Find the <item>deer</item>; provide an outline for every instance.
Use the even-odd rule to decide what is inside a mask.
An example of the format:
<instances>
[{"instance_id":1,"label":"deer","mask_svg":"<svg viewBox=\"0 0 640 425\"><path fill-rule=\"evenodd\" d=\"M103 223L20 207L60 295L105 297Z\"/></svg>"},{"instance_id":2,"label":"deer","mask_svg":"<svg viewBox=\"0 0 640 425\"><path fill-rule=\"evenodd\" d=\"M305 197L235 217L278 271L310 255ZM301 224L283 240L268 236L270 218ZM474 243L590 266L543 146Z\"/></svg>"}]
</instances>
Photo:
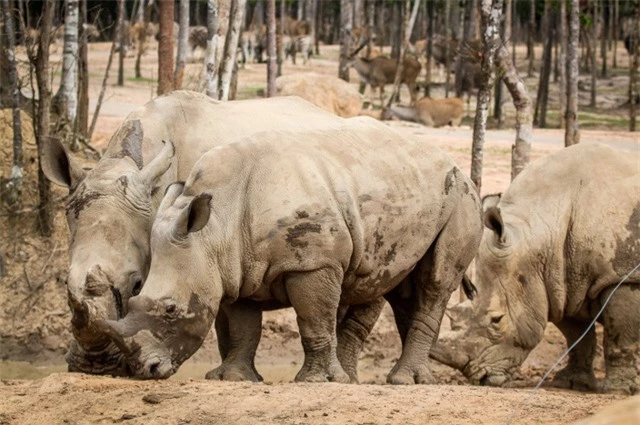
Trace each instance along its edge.
<instances>
[{"instance_id":1,"label":"deer","mask_svg":"<svg viewBox=\"0 0 640 425\"><path fill-rule=\"evenodd\" d=\"M439 127L447 125L454 126L459 126L461 122L463 113L463 99L459 98L447 98L437 99L426 97L419 100L412 106L393 105L389 108L385 108L381 115L381 119L386 120L395 117L407 121L418 122L426 126L433 127Z\"/></svg>"},{"instance_id":2,"label":"deer","mask_svg":"<svg viewBox=\"0 0 640 425\"><path fill-rule=\"evenodd\" d=\"M364 40L361 44L350 56L347 66L354 68L362 81L371 86L372 94L376 88L379 88L381 106L384 106L384 85L394 83L395 76L397 68L397 61L395 60L380 56L373 59L356 57L357 53L367 44L368 40ZM411 105L415 104L417 90L416 81L421 69L421 65L418 60L412 57L406 57L403 63L403 68L400 83L404 83L408 87L411 98Z\"/></svg>"}]
</instances>

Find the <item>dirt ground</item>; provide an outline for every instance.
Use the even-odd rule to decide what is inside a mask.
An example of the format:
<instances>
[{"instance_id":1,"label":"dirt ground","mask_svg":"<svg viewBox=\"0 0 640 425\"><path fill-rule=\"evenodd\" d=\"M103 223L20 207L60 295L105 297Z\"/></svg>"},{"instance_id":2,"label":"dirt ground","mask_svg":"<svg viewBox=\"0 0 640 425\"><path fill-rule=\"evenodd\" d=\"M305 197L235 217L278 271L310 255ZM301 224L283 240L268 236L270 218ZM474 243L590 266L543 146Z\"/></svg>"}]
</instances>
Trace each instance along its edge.
<instances>
[{"instance_id":1,"label":"dirt ground","mask_svg":"<svg viewBox=\"0 0 640 425\"><path fill-rule=\"evenodd\" d=\"M510 388L472 387L459 372L435 363L430 366L440 385L403 387L381 385L400 353L400 345L390 309L386 309L368 340L360 359L360 385L322 384L312 385L291 383L304 358L292 309L266 313L256 364L266 381L262 384L207 382L201 377L219 362L214 335L209 337L200 351L168 381L148 382L65 373L64 354L69 338L69 316L64 283L66 278L68 237L63 210L65 191L54 187L56 209L54 234L47 239L37 233L35 177L35 145L28 143L25 152L30 189L26 191L23 213L14 218L0 212L0 298L3 304L0 314L0 424L65 423L199 423L374 424L448 423L453 424L533 423L555 424L568 423L588 416L624 397L582 393L543 388L530 398L530 390L565 348L564 340L555 327L549 325L544 341L532 352ZM639 136L625 131L626 68L617 73L599 83L598 109L583 113L582 143L606 143L622 150L640 151ZM126 58L125 87L116 87L114 69L91 145L101 151L125 116L154 96L157 71L154 45L143 59L142 79L133 78L133 58ZM513 107L506 103L506 130L488 130L485 144L482 194L504 191L509 184L511 145L514 139ZM407 136L432 141L450 154L464 171L469 173L473 102L462 127L434 129L411 123L389 122L390 126ZM238 98L251 98L264 89L265 65L249 63L239 74ZM337 46L327 46L308 66L285 64L284 73L311 71L332 75L337 71ZM90 44L90 99L97 99L109 48L107 43ZM557 129L535 130L532 160L563 147L563 131ZM0 168L6 177L10 168L10 133L1 131ZM198 56L188 65L184 87L196 89L200 66ZM553 122L553 110L557 110L556 85L551 91L549 121ZM59 78L60 47L51 57L55 77ZM605 373L600 346L595 368L600 379ZM536 77L526 80L533 97L537 83ZM444 89L437 85L434 97L444 96ZM581 92L581 102L588 102L588 93ZM626 58L620 55L619 63L626 67ZM443 332L449 328L445 317Z\"/></svg>"}]
</instances>

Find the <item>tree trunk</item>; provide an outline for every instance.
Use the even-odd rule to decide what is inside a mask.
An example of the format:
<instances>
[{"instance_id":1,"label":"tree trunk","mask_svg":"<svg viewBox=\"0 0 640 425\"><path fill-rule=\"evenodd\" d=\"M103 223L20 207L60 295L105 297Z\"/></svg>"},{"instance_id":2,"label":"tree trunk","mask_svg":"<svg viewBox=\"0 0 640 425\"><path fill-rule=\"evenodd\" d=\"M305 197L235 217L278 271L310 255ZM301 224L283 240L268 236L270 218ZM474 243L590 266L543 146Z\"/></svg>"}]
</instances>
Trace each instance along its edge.
<instances>
[{"instance_id":1,"label":"tree trunk","mask_svg":"<svg viewBox=\"0 0 640 425\"><path fill-rule=\"evenodd\" d=\"M636 1L635 4L635 16L632 22L632 30L630 36L631 45L629 75L630 75L629 82L630 108L629 107L630 119L630 124L629 128L632 133L636 131L636 118L637 103L640 93L638 86L638 79L640 47L640 2Z\"/></svg>"},{"instance_id":2,"label":"tree trunk","mask_svg":"<svg viewBox=\"0 0 640 425\"><path fill-rule=\"evenodd\" d=\"M612 28L613 36L613 51L612 66L614 69L617 68L617 46L619 38L619 0L614 0L613 7L614 7L613 14L614 15L613 22L613 30Z\"/></svg>"},{"instance_id":3,"label":"tree trunk","mask_svg":"<svg viewBox=\"0 0 640 425\"><path fill-rule=\"evenodd\" d=\"M602 21L603 29L602 33L600 50L602 63L601 74L601 78L607 78L608 74L607 65L607 56L608 44L610 33L609 19L610 15L610 6L608 2L602 4Z\"/></svg>"},{"instance_id":4,"label":"tree trunk","mask_svg":"<svg viewBox=\"0 0 640 425\"><path fill-rule=\"evenodd\" d=\"M189 0L180 0L179 7L179 20L178 43L176 66L174 74L174 89L181 89L183 83L184 71L186 63L188 48L189 18Z\"/></svg>"},{"instance_id":5,"label":"tree trunk","mask_svg":"<svg viewBox=\"0 0 640 425\"><path fill-rule=\"evenodd\" d=\"M590 42L591 46L591 80L590 107L595 108L596 106L596 90L597 66L596 61L597 55L596 51L598 31L597 33L598 26L597 23L598 19L597 0L592 0L591 11L591 38Z\"/></svg>"},{"instance_id":6,"label":"tree trunk","mask_svg":"<svg viewBox=\"0 0 640 425\"><path fill-rule=\"evenodd\" d=\"M349 71L347 64L351 51L352 26L353 18L353 0L341 0L340 5L340 17L341 37L340 35L341 42L340 47L339 68L338 77L348 82L349 80Z\"/></svg>"},{"instance_id":7,"label":"tree trunk","mask_svg":"<svg viewBox=\"0 0 640 425\"><path fill-rule=\"evenodd\" d=\"M220 86L220 94L219 99L225 101L229 100L229 92L234 65L236 62L236 55L238 48L238 43L243 24L244 12L246 4L246 0L232 0L229 18L229 27L226 35L224 59L221 65Z\"/></svg>"},{"instance_id":8,"label":"tree trunk","mask_svg":"<svg viewBox=\"0 0 640 425\"><path fill-rule=\"evenodd\" d=\"M393 32L393 36L391 46L391 59L399 60L401 53L401 47L403 40L403 22L405 22L406 17L403 16L403 10L401 1L393 2L393 26L392 24Z\"/></svg>"},{"instance_id":9,"label":"tree trunk","mask_svg":"<svg viewBox=\"0 0 640 425\"><path fill-rule=\"evenodd\" d=\"M218 41L218 26L219 4L218 0L207 0L207 47L205 55L204 64L200 79L200 85L205 92L207 96L217 99L218 67L216 56Z\"/></svg>"},{"instance_id":10,"label":"tree trunk","mask_svg":"<svg viewBox=\"0 0 640 425\"><path fill-rule=\"evenodd\" d=\"M65 139L73 151L77 151L79 147L74 136L76 128L77 104L78 64L77 60L78 54L78 0L66 0L66 6L64 36L63 61L61 84L57 95L60 115L60 125Z\"/></svg>"},{"instance_id":11,"label":"tree trunk","mask_svg":"<svg viewBox=\"0 0 640 425\"><path fill-rule=\"evenodd\" d=\"M173 50L174 38L173 34L174 4L174 0L159 0L159 24L158 63L158 95L162 95L171 91L173 87L173 75L174 65Z\"/></svg>"},{"instance_id":12,"label":"tree trunk","mask_svg":"<svg viewBox=\"0 0 640 425\"><path fill-rule=\"evenodd\" d=\"M268 40L268 44L267 48L268 52L267 57L267 97L272 97L276 96L276 86L277 66L276 59L277 61L276 42L276 7L275 0L267 0L267 18Z\"/></svg>"},{"instance_id":13,"label":"tree trunk","mask_svg":"<svg viewBox=\"0 0 640 425\"><path fill-rule=\"evenodd\" d=\"M527 50L527 58L529 59L528 78L533 76L535 53L534 55L534 43L536 22L535 15L535 0L530 0L529 23L528 31Z\"/></svg>"},{"instance_id":14,"label":"tree trunk","mask_svg":"<svg viewBox=\"0 0 640 425\"><path fill-rule=\"evenodd\" d=\"M464 24L462 42L458 44L458 54L456 55L455 72L455 80L456 96L461 97L463 93L464 69L464 64L465 60L462 54L460 54L462 46L466 45L472 39L474 31L473 27L474 19L474 0L465 0L464 15Z\"/></svg>"},{"instance_id":15,"label":"tree trunk","mask_svg":"<svg viewBox=\"0 0 640 425\"><path fill-rule=\"evenodd\" d=\"M310 25L310 32L314 45L317 38L316 18L317 6L317 0L306 0L305 13L305 19ZM316 54L320 54L317 51Z\"/></svg>"},{"instance_id":16,"label":"tree trunk","mask_svg":"<svg viewBox=\"0 0 640 425\"><path fill-rule=\"evenodd\" d=\"M512 147L512 155L511 180L513 180L524 168L529 162L531 146L533 135L533 131L531 111L531 102L524 82L520 77L514 64L510 59L509 52L507 46L503 45L498 50L496 56L496 67L512 97L516 110L516 138L515 143Z\"/></svg>"},{"instance_id":17,"label":"tree trunk","mask_svg":"<svg viewBox=\"0 0 640 425\"><path fill-rule=\"evenodd\" d=\"M40 36L36 58L35 69L39 98L36 120L36 140L39 157L44 143L46 143L49 135L51 94L49 82L49 48L55 4L53 0L44 0L43 14L40 21ZM38 214L40 233L44 236L50 236L53 228L53 206L51 196L50 183L42 171L41 167L38 167L38 183L39 203Z\"/></svg>"},{"instance_id":18,"label":"tree trunk","mask_svg":"<svg viewBox=\"0 0 640 425\"><path fill-rule=\"evenodd\" d=\"M125 50L125 46L129 46L128 40L126 40L126 33L124 24L118 27L118 36L119 44L118 59L118 63L117 86L124 86L124 66ZM123 15L120 17L119 15L118 19L124 22L126 18L126 5L118 9L118 13ZM129 28L129 32L132 30Z\"/></svg>"},{"instance_id":19,"label":"tree trunk","mask_svg":"<svg viewBox=\"0 0 640 425\"><path fill-rule=\"evenodd\" d=\"M559 29L560 49L559 64L560 62L559 71L559 92L560 114L559 112L560 120L560 128L566 128L566 116L565 116L567 105L567 24L567 15L566 2L562 1L560 4L560 22Z\"/></svg>"},{"instance_id":20,"label":"tree trunk","mask_svg":"<svg viewBox=\"0 0 640 425\"><path fill-rule=\"evenodd\" d=\"M89 101L89 81L88 58L88 36L84 26L88 24L87 17L87 0L81 0L80 5L80 25L81 33L79 51L79 77L78 108L77 131L79 135L87 144L91 141L87 139L88 133Z\"/></svg>"},{"instance_id":21,"label":"tree trunk","mask_svg":"<svg viewBox=\"0 0 640 425\"><path fill-rule=\"evenodd\" d=\"M400 87L406 55L417 16L418 10L419 10L420 0L414 0L413 10L410 6L410 0L406 0L403 24L404 34L397 65L392 94L387 103L387 108L391 106L392 102L399 97Z\"/></svg>"},{"instance_id":22,"label":"tree trunk","mask_svg":"<svg viewBox=\"0 0 640 425\"><path fill-rule=\"evenodd\" d=\"M481 192L483 159L483 147L489 108L490 90L494 82L493 70L496 53L500 43L500 23L502 15L502 0L494 0L492 5L492 0L481 0L481 13L483 44L484 45L482 59L482 77L479 91L474 124L472 144L471 177L479 192Z\"/></svg>"},{"instance_id":23,"label":"tree trunk","mask_svg":"<svg viewBox=\"0 0 640 425\"><path fill-rule=\"evenodd\" d=\"M145 7L145 0L141 0L141 4L140 6L143 10L143 16L142 20L144 27L144 29L140 35L139 33L135 67L135 78L142 79L141 68L141 60L143 55L146 51L147 31L150 21L153 3L149 2Z\"/></svg>"},{"instance_id":24,"label":"tree trunk","mask_svg":"<svg viewBox=\"0 0 640 425\"><path fill-rule=\"evenodd\" d=\"M494 117L497 123L497 128L502 128L504 122L502 106L504 95L503 84L500 78L496 78L494 98ZM506 0L506 7L504 19L504 26L502 29L502 39L505 43L511 41L511 34L512 0Z\"/></svg>"},{"instance_id":25,"label":"tree trunk","mask_svg":"<svg viewBox=\"0 0 640 425\"><path fill-rule=\"evenodd\" d=\"M445 79L445 97L449 97L451 74L451 52L449 51L450 45L449 40L452 39L451 18L451 4L446 1L444 5L445 9L445 69L446 74Z\"/></svg>"},{"instance_id":26,"label":"tree trunk","mask_svg":"<svg viewBox=\"0 0 640 425\"><path fill-rule=\"evenodd\" d=\"M428 33L427 38L426 55L427 59L426 64L426 77L424 93L425 97L430 97L430 89L432 78L432 60L433 52L434 20L434 2L427 2L426 6L427 10L426 16L428 21L427 25L427 29ZM417 52L419 56L421 52Z\"/></svg>"},{"instance_id":27,"label":"tree trunk","mask_svg":"<svg viewBox=\"0 0 640 425\"><path fill-rule=\"evenodd\" d=\"M354 9L353 16L353 27L358 27L356 28L364 29L366 21L365 18L365 9L364 0L354 0L353 11Z\"/></svg>"},{"instance_id":28,"label":"tree trunk","mask_svg":"<svg viewBox=\"0 0 640 425\"><path fill-rule=\"evenodd\" d=\"M366 12L367 24L366 33L368 41L366 49L366 57L371 57L372 50L374 45L373 40L375 32L375 2L371 0L367 2ZM365 85L364 82L360 83L361 87ZM363 93L364 89L359 92Z\"/></svg>"},{"instance_id":29,"label":"tree trunk","mask_svg":"<svg viewBox=\"0 0 640 425\"><path fill-rule=\"evenodd\" d=\"M546 115L548 100L548 91L551 67L551 57L555 28L555 24L551 9L550 0L545 0L544 20L546 24L547 28L543 53L543 60L542 69L539 77L538 92L536 100L533 123L541 128L546 128Z\"/></svg>"},{"instance_id":30,"label":"tree trunk","mask_svg":"<svg viewBox=\"0 0 640 425\"><path fill-rule=\"evenodd\" d=\"M580 139L578 116L578 81L579 71L578 67L579 33L580 28L579 13L579 0L570 0L568 12L568 17L569 23L568 28L567 61L567 108L565 114L566 119L565 140L565 146L570 146L579 143Z\"/></svg>"},{"instance_id":31,"label":"tree trunk","mask_svg":"<svg viewBox=\"0 0 640 425\"><path fill-rule=\"evenodd\" d=\"M4 33L5 37L3 49L7 60L8 74L8 81L10 85L10 94L13 122L13 161L10 179L6 181L0 191L5 192L3 198L10 211L18 211L22 206L22 189L23 167L22 137L20 113L20 95L15 54L15 34L12 9L9 0L3 0Z\"/></svg>"}]
</instances>

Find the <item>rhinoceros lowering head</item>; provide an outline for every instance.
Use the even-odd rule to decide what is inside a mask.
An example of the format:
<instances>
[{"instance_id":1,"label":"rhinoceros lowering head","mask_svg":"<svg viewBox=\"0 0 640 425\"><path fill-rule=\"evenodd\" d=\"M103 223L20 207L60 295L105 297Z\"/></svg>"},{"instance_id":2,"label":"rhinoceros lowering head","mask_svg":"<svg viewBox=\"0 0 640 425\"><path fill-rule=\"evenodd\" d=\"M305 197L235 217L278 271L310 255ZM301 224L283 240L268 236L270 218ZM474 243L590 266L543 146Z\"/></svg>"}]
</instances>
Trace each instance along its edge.
<instances>
[{"instance_id":1,"label":"rhinoceros lowering head","mask_svg":"<svg viewBox=\"0 0 640 425\"><path fill-rule=\"evenodd\" d=\"M69 188L66 212L70 235L70 264L67 284L69 305L72 312L72 329L75 339L67 356L70 370L88 373L124 373L121 353L95 325L96 320L122 318L127 312L127 299L140 292L149 266L149 237L153 211L151 196L154 184L168 168L174 152L172 142L166 143L160 154L143 167L140 146L142 135L140 121L127 121L113 137L121 139L122 153L103 158L93 170L87 171L80 168L57 141L51 140L43 151L41 162L44 173L53 182Z\"/></svg>"},{"instance_id":2,"label":"rhinoceros lowering head","mask_svg":"<svg viewBox=\"0 0 640 425\"><path fill-rule=\"evenodd\" d=\"M130 299L128 315L122 320L108 320L97 322L101 329L109 335L126 356L131 370L137 377L149 379L167 378L202 345L217 313L217 308L222 297L222 278L217 272L217 268L206 258L204 249L199 244L199 233L208 222L210 211L209 204L211 197L206 194L195 196L179 196L182 189L182 184L175 184L169 187L158 211L158 216L153 226L151 241L152 260L148 278L155 286L153 291L147 291L143 288L139 295Z\"/></svg>"},{"instance_id":3,"label":"rhinoceros lowering head","mask_svg":"<svg viewBox=\"0 0 640 425\"><path fill-rule=\"evenodd\" d=\"M521 232L521 226L509 226L503 222L497 203L499 195L483 199L485 229L476 260L476 273L478 296L472 307L468 301L452 308L450 315L453 323L463 329L454 339L442 338L432 350L431 357L462 371L473 383L500 386L520 367L531 350L542 340L547 320L546 311L547 296L544 288L540 257L532 254L536 249Z\"/></svg>"}]
</instances>

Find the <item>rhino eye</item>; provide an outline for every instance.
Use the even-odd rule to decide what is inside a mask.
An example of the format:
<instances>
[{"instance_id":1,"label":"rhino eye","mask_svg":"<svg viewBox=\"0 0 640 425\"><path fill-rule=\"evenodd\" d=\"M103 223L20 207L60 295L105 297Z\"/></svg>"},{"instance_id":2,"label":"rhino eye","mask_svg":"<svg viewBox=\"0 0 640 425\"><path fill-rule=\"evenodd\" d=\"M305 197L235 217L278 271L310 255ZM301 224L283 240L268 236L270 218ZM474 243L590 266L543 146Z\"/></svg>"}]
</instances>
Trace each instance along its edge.
<instances>
[{"instance_id":1,"label":"rhino eye","mask_svg":"<svg viewBox=\"0 0 640 425\"><path fill-rule=\"evenodd\" d=\"M500 323L500 322L504 316L504 314L502 314L500 315L493 316L490 318L491 324L495 325Z\"/></svg>"},{"instance_id":2,"label":"rhino eye","mask_svg":"<svg viewBox=\"0 0 640 425\"><path fill-rule=\"evenodd\" d=\"M132 294L133 296L137 296L140 292L142 288L143 283L141 279L137 279L135 283L132 290Z\"/></svg>"}]
</instances>

